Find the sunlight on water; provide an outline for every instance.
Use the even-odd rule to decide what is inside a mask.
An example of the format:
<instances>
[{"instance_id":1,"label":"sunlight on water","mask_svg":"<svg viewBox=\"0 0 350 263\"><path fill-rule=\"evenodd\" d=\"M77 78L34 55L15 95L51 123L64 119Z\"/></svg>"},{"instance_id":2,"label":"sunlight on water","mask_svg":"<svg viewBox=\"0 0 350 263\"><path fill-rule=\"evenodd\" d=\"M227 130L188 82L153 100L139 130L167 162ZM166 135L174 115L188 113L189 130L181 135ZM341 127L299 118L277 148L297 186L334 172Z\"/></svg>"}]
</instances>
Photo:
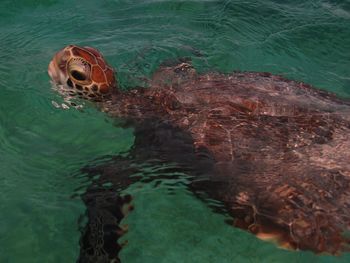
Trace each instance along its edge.
<instances>
[{"instance_id":1,"label":"sunlight on water","mask_svg":"<svg viewBox=\"0 0 350 263\"><path fill-rule=\"evenodd\" d=\"M236 70L267 71L309 83L350 98L350 3L345 0L283 1L231 0L222 1L110 0L101 1L35 0L5 0L0 2L0 101L0 186L0 262L75 262L79 253L79 224L85 208L79 196L90 182L79 170L96 159L127 151L134 144L132 130L119 127L117 123L87 103L82 110L54 108L52 101L62 103L62 98L51 90L46 68L53 54L67 44L88 45L100 49L110 64L116 67L122 88L141 85L165 58L191 57L196 68L202 72L215 70L225 72ZM339 257L315 255L309 252L293 252L279 249L248 234L225 224L226 215L218 214L186 190L186 178L174 186L170 195L166 181L156 186L151 183L141 183L131 186L128 191L135 195L135 210L125 221L131 230L124 238L130 242L121 255L123 262L350 262L349 253Z\"/></svg>"}]
</instances>

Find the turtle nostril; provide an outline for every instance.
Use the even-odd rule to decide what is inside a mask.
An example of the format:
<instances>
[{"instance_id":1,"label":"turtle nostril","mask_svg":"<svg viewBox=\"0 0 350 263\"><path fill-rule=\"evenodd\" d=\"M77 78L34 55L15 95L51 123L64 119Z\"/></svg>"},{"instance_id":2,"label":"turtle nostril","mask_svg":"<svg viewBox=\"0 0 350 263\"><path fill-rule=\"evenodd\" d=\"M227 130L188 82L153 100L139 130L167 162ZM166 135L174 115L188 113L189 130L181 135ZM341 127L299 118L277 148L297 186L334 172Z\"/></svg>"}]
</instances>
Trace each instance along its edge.
<instances>
[{"instance_id":1,"label":"turtle nostril","mask_svg":"<svg viewBox=\"0 0 350 263\"><path fill-rule=\"evenodd\" d=\"M76 70L72 70L71 73L72 77L76 79L77 80L82 81L86 80L86 75L82 72Z\"/></svg>"}]
</instances>

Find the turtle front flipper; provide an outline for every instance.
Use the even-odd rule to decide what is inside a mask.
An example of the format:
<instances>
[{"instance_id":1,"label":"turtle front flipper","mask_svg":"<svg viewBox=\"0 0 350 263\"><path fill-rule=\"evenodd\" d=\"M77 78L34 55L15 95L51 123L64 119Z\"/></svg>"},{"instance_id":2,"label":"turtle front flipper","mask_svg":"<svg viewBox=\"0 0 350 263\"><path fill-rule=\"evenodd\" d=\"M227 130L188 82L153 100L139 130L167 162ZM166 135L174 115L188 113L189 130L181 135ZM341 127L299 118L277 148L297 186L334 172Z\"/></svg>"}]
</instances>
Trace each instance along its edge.
<instances>
[{"instance_id":1,"label":"turtle front flipper","mask_svg":"<svg viewBox=\"0 0 350 263\"><path fill-rule=\"evenodd\" d=\"M111 162L94 166L87 166L81 170L91 178L100 177L94 180L83 195L82 199L86 206L86 215L88 220L82 232L80 243L80 255L78 261L83 263L92 262L119 262L118 254L123 245L118 243L118 239L126 232L126 228L120 225L121 221L133 207L131 203L132 198L129 194L121 195L121 190L125 189L138 178L130 176L138 171L133 167L130 159L119 156L113 158Z\"/></svg>"},{"instance_id":2,"label":"turtle front flipper","mask_svg":"<svg viewBox=\"0 0 350 263\"><path fill-rule=\"evenodd\" d=\"M174 127L166 122L159 120L146 120L135 127L134 133L135 137L134 145L126 157L120 156L113 157L110 161L88 166L81 170L93 181L82 197L87 209L86 213L88 221L83 230L80 242L80 253L79 262L109 262L113 260L119 262L118 255L123 246L117 240L125 233L125 229L121 226L121 221L133 207L131 204L132 196L121 194L128 191L128 187L136 182L148 183L154 180L169 179L169 173L174 180L186 173L193 175L196 172L201 175L210 170L213 160L203 152L200 158L194 150L191 136L178 127Z\"/></svg>"}]
</instances>

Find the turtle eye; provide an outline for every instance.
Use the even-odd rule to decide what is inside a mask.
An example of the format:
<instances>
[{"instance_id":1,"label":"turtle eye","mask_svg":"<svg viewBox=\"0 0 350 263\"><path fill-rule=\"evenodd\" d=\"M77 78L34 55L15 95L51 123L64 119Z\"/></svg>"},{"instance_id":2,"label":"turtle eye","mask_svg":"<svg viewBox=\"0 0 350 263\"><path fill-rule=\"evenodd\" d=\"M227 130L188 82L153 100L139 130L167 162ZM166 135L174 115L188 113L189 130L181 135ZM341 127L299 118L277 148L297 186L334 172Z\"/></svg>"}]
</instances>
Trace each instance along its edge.
<instances>
[{"instance_id":1,"label":"turtle eye","mask_svg":"<svg viewBox=\"0 0 350 263\"><path fill-rule=\"evenodd\" d=\"M72 77L77 80L81 81L85 81L87 78L84 72L81 72L77 70L72 70L71 73Z\"/></svg>"},{"instance_id":2,"label":"turtle eye","mask_svg":"<svg viewBox=\"0 0 350 263\"><path fill-rule=\"evenodd\" d=\"M68 66L68 73L73 81L80 83L85 83L89 82L90 74L90 67L89 63L84 60L80 58L73 58L69 61Z\"/></svg>"}]
</instances>

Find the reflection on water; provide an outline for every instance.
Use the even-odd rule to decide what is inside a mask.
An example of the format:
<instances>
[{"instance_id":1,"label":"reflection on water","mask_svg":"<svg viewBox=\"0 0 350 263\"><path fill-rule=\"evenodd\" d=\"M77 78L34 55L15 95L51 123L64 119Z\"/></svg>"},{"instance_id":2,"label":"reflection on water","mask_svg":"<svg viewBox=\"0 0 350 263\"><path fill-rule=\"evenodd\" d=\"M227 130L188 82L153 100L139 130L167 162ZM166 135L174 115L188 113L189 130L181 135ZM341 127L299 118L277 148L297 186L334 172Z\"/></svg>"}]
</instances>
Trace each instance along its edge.
<instances>
[{"instance_id":1,"label":"reflection on water","mask_svg":"<svg viewBox=\"0 0 350 263\"><path fill-rule=\"evenodd\" d=\"M59 96L51 91L46 71L48 63L55 52L70 43L98 47L117 70L122 88L141 84L162 61L171 58L190 56L200 71L216 70L227 72L237 69L274 72L336 92L343 96L349 96L350 24L348 1L218 1L133 1L114 0L98 1L62 1L6 0L0 2L0 101L0 186L0 262L74 262L79 252L79 237L78 220L85 210L81 200L74 194L88 187L90 180L79 170L99 157L127 151L133 144L132 130L123 128L90 105L86 105L82 111L73 109L63 110L54 108L50 101L62 102ZM124 237L130 241L121 254L125 262L153 262L161 258L166 262L222 262L243 261L328 262L349 261L349 255L338 258L281 250L223 223L227 216L215 213L185 189L186 175L180 179L162 179L157 183L139 182L127 190L135 195L135 210L125 221L132 230ZM172 186L169 194L169 181Z\"/></svg>"}]
</instances>

